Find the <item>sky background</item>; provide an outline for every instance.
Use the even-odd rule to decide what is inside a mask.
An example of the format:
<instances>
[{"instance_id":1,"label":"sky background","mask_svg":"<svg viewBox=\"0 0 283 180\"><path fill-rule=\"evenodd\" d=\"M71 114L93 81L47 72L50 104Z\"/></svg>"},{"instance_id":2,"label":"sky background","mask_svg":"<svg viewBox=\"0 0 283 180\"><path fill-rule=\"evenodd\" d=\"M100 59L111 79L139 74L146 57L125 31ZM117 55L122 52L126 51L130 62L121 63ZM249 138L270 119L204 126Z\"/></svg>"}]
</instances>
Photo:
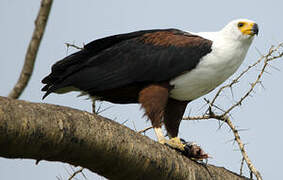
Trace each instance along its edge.
<instances>
[{"instance_id":1,"label":"sky background","mask_svg":"<svg viewBox=\"0 0 283 180\"><path fill-rule=\"evenodd\" d=\"M43 94L40 90L42 88L41 79L49 73L52 64L74 51L73 49L67 49L64 43L73 43L79 46L101 37L143 29L164 28L178 28L184 30L196 32L203 31L218 31L231 20L241 18L252 19L258 23L260 30L259 35L254 41L243 64L236 74L255 61L260 57L260 53L265 54L271 45L276 45L283 41L283 32L282 11L283 1L279 0L259 1L253 0L221 1L206 1L200 0L196 1L180 0L175 1L153 0L110 0L99 1L87 0L82 1L68 0L54 1L44 37L39 50L33 75L26 89L20 98L28 101L49 103L67 106L82 110L91 111L91 102L83 97L78 98L76 93L61 95L51 94L45 101L40 100ZM260 86L256 87L252 97L248 98L241 107L232 112L234 125L246 131L240 131L241 138L246 145L247 152L256 167L261 173L264 179L283 179L281 171L283 159L281 155L283 147L282 134L283 123L281 114L282 110L283 75L282 70L283 66L282 59L272 62L273 68L269 68L263 79L264 88ZM1 82L0 95L5 97L10 92L17 80L23 65L24 56L34 28L34 23L40 4L39 0L0 0L0 78ZM232 141L233 137L232 133L224 124L221 129L218 122L214 120L207 121L182 121L179 136L187 140L194 141L201 145L204 150L214 157L208 162L218 166L223 166L230 170L239 173L241 157L237 144ZM60 178L65 179L69 178L68 171L72 171L70 165L62 163L42 161L36 166L34 160L16 160L0 158L0 180L14 179L45 180ZM141 130L151 125L142 116L143 112L139 110L139 105L119 105L102 102L102 109L111 107L101 114L121 123L127 120L125 125L133 129ZM211 99L216 91L212 92L188 105L185 116L203 114L206 109L203 97ZM249 86L259 72L258 68L249 73L247 78L243 79L242 83L233 89L235 99L239 98ZM217 103L222 107L228 106L233 100L230 91L225 91ZM88 179L104 179L90 172L84 169L85 174ZM155 139L153 131L149 131L145 134ZM84 179L81 175L78 179Z\"/></svg>"}]
</instances>

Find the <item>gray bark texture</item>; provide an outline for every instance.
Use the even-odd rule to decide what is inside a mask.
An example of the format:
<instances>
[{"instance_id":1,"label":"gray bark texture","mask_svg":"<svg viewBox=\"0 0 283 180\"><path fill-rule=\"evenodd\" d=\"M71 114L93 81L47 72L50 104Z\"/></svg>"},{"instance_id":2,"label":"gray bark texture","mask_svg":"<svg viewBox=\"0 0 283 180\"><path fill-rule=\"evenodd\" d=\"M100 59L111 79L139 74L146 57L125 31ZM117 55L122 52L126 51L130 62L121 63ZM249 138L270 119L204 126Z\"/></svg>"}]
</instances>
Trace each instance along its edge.
<instances>
[{"instance_id":1,"label":"gray bark texture","mask_svg":"<svg viewBox=\"0 0 283 180\"><path fill-rule=\"evenodd\" d=\"M118 123L106 118L86 112L66 107L55 105L39 103L34 103L2 97L0 97L0 156L7 158L23 158L39 160L56 161L68 163L77 166L81 166L110 179L168 179L181 180L185 179L192 180L224 180L248 179L232 172L224 168L211 165L206 166L200 163L191 160L166 146L160 144Z\"/></svg>"}]
</instances>

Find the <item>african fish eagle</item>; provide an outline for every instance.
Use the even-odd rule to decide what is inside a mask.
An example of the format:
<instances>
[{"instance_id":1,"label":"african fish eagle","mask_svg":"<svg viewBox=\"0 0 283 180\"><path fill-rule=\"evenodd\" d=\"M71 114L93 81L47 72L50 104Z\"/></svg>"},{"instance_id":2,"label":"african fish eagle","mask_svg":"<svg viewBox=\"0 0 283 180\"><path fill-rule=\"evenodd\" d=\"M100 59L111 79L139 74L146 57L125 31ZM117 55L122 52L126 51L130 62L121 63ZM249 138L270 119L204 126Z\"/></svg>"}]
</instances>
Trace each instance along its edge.
<instances>
[{"instance_id":1,"label":"african fish eagle","mask_svg":"<svg viewBox=\"0 0 283 180\"><path fill-rule=\"evenodd\" d=\"M165 143L184 150L184 146L177 136L180 123L186 107L189 102L210 92L222 83L236 71L243 61L254 38L258 33L258 25L253 21L246 19L232 20L224 28L217 32L203 32L197 33L187 32L176 29L163 29L145 30L111 36L95 40L84 46L82 50L70 55L59 61L52 66L52 72L41 81L46 85L41 89L46 92L43 98L52 93L66 93L72 91L80 91L98 99L120 104L131 103L140 103L153 126L159 142L163 144ZM161 130L163 122L168 133L170 140L166 140ZM200 153L197 158L206 158L208 154Z\"/></svg>"}]
</instances>

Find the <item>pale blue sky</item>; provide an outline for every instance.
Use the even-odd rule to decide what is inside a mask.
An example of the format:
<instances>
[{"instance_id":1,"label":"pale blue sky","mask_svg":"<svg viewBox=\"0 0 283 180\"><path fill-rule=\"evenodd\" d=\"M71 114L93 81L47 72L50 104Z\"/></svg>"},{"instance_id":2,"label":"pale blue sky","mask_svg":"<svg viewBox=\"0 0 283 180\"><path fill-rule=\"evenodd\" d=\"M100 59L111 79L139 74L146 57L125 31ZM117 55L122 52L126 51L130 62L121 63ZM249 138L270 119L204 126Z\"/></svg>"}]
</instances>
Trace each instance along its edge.
<instances>
[{"instance_id":1,"label":"pale blue sky","mask_svg":"<svg viewBox=\"0 0 283 180\"><path fill-rule=\"evenodd\" d=\"M249 51L246 59L238 72L259 58L258 49L261 53L265 53L271 45L275 45L283 41L283 34L282 11L283 1L279 0L259 1L254 0L220 1L205 1L201 0L192 2L187 0L170 1L158 0L126 0L122 1L112 0L97 1L87 0L82 1L68 0L54 1L45 35L40 48L35 66L35 70L30 82L20 99L36 102L42 102L41 98L43 94L40 90L42 86L41 79L50 72L50 68L53 63L74 51L66 49L64 43L69 42L80 46L95 39L109 35L143 29L162 28L172 27L195 32L202 31L217 31L232 19L245 18L255 20L259 25L260 31ZM283 72L270 68L263 81L265 88L257 87L254 94L239 108L232 112L234 123L241 129L248 129L240 132L241 138L247 145L248 154L265 179L282 179L281 166L282 158L281 153L283 148L282 133L283 122L280 113L282 109L281 105L283 88L282 82ZM0 78L1 82L0 95L6 96L12 88L17 80L23 64L24 55L33 31L33 25L39 6L39 0L0 0L0 7ZM220 129L217 121L212 120L208 121L182 122L179 136L187 140L195 141L202 146L204 150L213 156L209 163L225 167L235 172L239 172L241 156L237 145L229 141L233 138L232 134L225 125ZM44 179L56 179L56 176L62 176L65 180L68 176L66 169L70 169L68 164L42 161L37 167L34 160L13 160L0 158L0 179L27 179L31 180ZM103 103L103 107L112 107L102 114L119 122L127 120L126 125L131 128L135 127L140 130L150 125L143 117L138 105L119 105ZM82 98L77 98L75 93L64 95L51 95L43 102L68 106L87 111L91 111L91 102ZM189 112L193 115L204 112L203 103L203 97L188 105L186 116ZM236 98L245 90L258 72L252 71L242 84L233 90ZM231 101L229 90L218 103L224 106ZM277 68L282 70L283 65L281 58L272 64ZM102 179L99 177L86 171L87 179ZM155 139L154 135L151 131L146 134ZM211 98L215 91L204 97Z\"/></svg>"}]
</instances>

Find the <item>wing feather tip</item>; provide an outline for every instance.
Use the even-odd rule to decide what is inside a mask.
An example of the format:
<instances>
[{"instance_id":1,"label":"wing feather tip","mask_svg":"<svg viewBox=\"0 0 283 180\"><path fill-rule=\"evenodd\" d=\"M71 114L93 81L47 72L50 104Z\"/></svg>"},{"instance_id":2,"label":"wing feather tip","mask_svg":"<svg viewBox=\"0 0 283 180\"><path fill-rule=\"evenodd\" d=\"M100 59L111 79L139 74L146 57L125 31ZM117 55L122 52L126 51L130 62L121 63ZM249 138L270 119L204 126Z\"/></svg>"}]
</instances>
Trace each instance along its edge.
<instances>
[{"instance_id":1,"label":"wing feather tip","mask_svg":"<svg viewBox=\"0 0 283 180\"><path fill-rule=\"evenodd\" d=\"M43 95L42 100L43 100L52 92L47 92Z\"/></svg>"}]
</instances>

